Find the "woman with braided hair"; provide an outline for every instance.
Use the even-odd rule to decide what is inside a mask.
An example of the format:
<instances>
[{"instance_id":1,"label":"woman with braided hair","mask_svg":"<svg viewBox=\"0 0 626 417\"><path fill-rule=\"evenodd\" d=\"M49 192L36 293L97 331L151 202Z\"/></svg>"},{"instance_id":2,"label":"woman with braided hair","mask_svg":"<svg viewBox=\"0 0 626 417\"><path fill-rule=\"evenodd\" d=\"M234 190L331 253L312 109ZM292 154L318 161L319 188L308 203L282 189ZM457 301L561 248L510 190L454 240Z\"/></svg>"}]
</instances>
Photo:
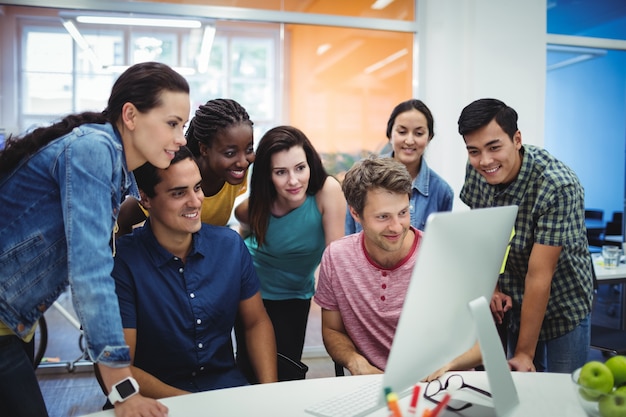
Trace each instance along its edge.
<instances>
[{"instance_id":1,"label":"woman with braided hair","mask_svg":"<svg viewBox=\"0 0 626 417\"><path fill-rule=\"evenodd\" d=\"M205 196L202 206L201 219L203 223L221 226L225 226L229 221L236 197L246 192L247 183L247 172L255 157L253 146L253 123L245 109L233 99L219 99L209 100L205 105L200 106L191 122L186 134L189 148L194 155L200 168L202 177L202 189ZM119 225L118 236L132 232L132 226L145 220L146 214L136 200L130 196L122 205L118 221Z\"/></svg>"}]
</instances>

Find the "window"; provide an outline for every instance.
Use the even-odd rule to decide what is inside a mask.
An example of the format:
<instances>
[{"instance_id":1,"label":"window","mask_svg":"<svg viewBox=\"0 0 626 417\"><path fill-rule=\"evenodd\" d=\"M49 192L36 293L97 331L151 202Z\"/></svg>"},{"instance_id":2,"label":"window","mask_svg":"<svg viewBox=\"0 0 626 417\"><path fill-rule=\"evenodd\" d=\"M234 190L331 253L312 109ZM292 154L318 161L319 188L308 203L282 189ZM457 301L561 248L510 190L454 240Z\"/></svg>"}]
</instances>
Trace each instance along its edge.
<instances>
[{"instance_id":1,"label":"window","mask_svg":"<svg viewBox=\"0 0 626 417\"><path fill-rule=\"evenodd\" d=\"M84 111L99 111L104 109L114 81L127 66L143 61L159 61L174 67L187 78L191 89L192 112L207 100L220 97L230 97L240 102L248 111L258 127L277 125L277 81L276 44L278 37L277 25L259 26L260 30L235 30L232 24L216 25L212 22L199 29L181 29L147 28L79 24L71 19L76 31L73 36L58 17L42 21L26 19L20 22L22 60L19 69L21 83L19 91L20 103L17 115L20 132L48 122L67 114ZM209 39L208 54L202 54L204 32L207 27L214 34L214 40Z\"/></svg>"}]
</instances>

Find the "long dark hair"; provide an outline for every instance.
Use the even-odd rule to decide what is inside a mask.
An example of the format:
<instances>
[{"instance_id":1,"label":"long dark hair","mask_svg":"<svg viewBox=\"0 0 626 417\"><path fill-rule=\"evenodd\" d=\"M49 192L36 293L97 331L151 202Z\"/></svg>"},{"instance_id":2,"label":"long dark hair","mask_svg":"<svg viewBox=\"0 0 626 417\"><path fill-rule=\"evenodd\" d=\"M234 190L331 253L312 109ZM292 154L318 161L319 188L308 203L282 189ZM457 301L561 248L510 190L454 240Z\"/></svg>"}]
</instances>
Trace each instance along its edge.
<instances>
[{"instance_id":1,"label":"long dark hair","mask_svg":"<svg viewBox=\"0 0 626 417\"><path fill-rule=\"evenodd\" d=\"M188 142L187 146L195 156L200 156L199 143L203 143L210 148L216 135L221 131L228 128L242 124L247 124L252 127L253 123L245 109L237 102L231 99L224 99L220 98L211 100L199 107L190 123L186 136Z\"/></svg>"},{"instance_id":2,"label":"long dark hair","mask_svg":"<svg viewBox=\"0 0 626 417\"><path fill-rule=\"evenodd\" d=\"M103 124L108 122L115 125L121 116L122 108L125 103L132 103L140 112L144 113L162 104L161 95L162 91L183 92L189 94L189 86L186 79L165 64L154 62L144 62L132 66L119 76L112 88L107 107L103 112L86 112L69 115L49 126L38 128L23 136L10 136L6 141L4 150L0 151L0 176L12 170L24 159L54 140L70 132L76 127L88 123Z\"/></svg>"},{"instance_id":3,"label":"long dark hair","mask_svg":"<svg viewBox=\"0 0 626 417\"><path fill-rule=\"evenodd\" d=\"M260 140L256 153L256 158L251 178L249 204L249 217L251 231L255 236L259 246L263 245L269 222L271 204L277 196L277 192L271 178L272 167L271 163L272 155L278 152L288 150L295 146L302 146L310 169L310 177L306 194L315 195L323 186L328 176L319 155L305 134L297 128L290 126L278 126L268 131Z\"/></svg>"}]
</instances>

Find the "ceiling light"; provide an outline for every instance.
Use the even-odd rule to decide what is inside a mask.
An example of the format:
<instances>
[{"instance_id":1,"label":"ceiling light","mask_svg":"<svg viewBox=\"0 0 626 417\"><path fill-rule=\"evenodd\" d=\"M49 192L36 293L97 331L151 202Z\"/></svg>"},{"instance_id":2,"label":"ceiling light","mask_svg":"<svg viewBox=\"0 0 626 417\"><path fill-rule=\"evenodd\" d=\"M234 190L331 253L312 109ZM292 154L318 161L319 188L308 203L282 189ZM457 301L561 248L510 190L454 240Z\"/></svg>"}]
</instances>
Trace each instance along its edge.
<instances>
[{"instance_id":1,"label":"ceiling light","mask_svg":"<svg viewBox=\"0 0 626 417\"><path fill-rule=\"evenodd\" d=\"M316 52L318 56L322 55L326 52L331 48L331 44L327 43L326 43L319 46L318 47Z\"/></svg>"},{"instance_id":2,"label":"ceiling light","mask_svg":"<svg viewBox=\"0 0 626 417\"><path fill-rule=\"evenodd\" d=\"M377 10L381 10L383 9L393 2L395 0L377 0L371 5L371 9Z\"/></svg>"},{"instance_id":3,"label":"ceiling light","mask_svg":"<svg viewBox=\"0 0 626 417\"><path fill-rule=\"evenodd\" d=\"M404 47L403 49L365 68L364 73L369 74L383 67L407 54L408 54L408 50Z\"/></svg>"},{"instance_id":4,"label":"ceiling light","mask_svg":"<svg viewBox=\"0 0 626 417\"><path fill-rule=\"evenodd\" d=\"M87 54L87 58L91 61L95 68L102 69L102 64L95 53L86 40L75 25L73 21L63 19L62 23L64 27L79 47Z\"/></svg>"},{"instance_id":5,"label":"ceiling light","mask_svg":"<svg viewBox=\"0 0 626 417\"><path fill-rule=\"evenodd\" d=\"M198 56L197 61L198 72L203 74L207 72L209 65L210 55L216 32L215 26L211 25L205 26L203 35L201 43L200 52Z\"/></svg>"},{"instance_id":6,"label":"ceiling light","mask_svg":"<svg viewBox=\"0 0 626 417\"><path fill-rule=\"evenodd\" d=\"M200 21L196 20L178 19L158 18L136 17L115 16L103 15L100 16L96 15L81 15L76 17L76 19L79 23L94 24L126 25L137 26L165 27L176 28L200 28L202 25Z\"/></svg>"}]
</instances>

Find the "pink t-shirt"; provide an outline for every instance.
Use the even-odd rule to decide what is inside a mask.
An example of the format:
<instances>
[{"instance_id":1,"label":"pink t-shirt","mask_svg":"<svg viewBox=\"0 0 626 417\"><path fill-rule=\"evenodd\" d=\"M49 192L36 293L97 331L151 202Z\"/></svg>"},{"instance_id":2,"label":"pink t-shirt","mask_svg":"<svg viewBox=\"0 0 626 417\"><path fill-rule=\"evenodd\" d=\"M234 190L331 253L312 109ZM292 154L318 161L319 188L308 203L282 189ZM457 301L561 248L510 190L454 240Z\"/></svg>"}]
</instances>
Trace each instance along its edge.
<instances>
[{"instance_id":1,"label":"pink t-shirt","mask_svg":"<svg viewBox=\"0 0 626 417\"><path fill-rule=\"evenodd\" d=\"M367 255L364 245L363 232L349 235L331 243L326 249L321 260L318 284L315 300L323 309L339 311L348 335L360 353L373 365L382 370L385 369L389 353L417 255L417 249L421 240L422 232L411 227L416 236L409 254L393 268L387 269L376 264Z\"/></svg>"}]
</instances>

